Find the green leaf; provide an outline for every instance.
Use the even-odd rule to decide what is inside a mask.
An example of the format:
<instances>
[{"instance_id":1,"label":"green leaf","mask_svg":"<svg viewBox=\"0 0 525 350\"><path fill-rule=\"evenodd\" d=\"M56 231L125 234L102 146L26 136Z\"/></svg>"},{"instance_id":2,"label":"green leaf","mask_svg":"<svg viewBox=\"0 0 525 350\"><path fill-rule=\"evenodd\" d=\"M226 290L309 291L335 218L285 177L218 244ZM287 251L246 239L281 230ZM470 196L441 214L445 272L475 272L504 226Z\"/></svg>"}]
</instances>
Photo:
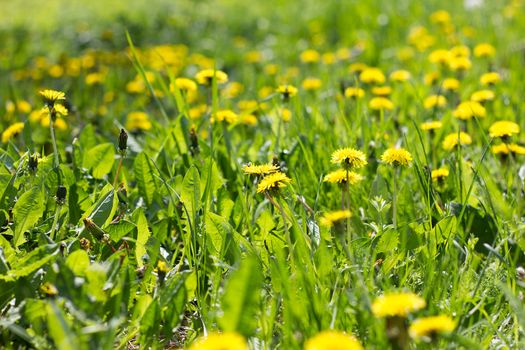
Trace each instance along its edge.
<instances>
[{"instance_id":1,"label":"green leaf","mask_svg":"<svg viewBox=\"0 0 525 350\"><path fill-rule=\"evenodd\" d=\"M54 244L47 245L41 246L34 250L30 253L18 259L12 258L16 261L16 265L11 264L13 268L7 272L9 273L0 275L0 280L9 281L14 281L19 278L27 276L36 271L46 264L55 257L58 252L57 246L58 245Z\"/></svg>"},{"instance_id":2,"label":"green leaf","mask_svg":"<svg viewBox=\"0 0 525 350\"><path fill-rule=\"evenodd\" d=\"M65 318L63 313L54 302L47 305L47 322L50 336L56 346L60 350L65 350L78 349L80 345L77 338L75 336L70 324Z\"/></svg>"},{"instance_id":3,"label":"green leaf","mask_svg":"<svg viewBox=\"0 0 525 350\"><path fill-rule=\"evenodd\" d=\"M109 234L111 239L115 242L117 242L123 237L127 235L131 232L136 228L135 224L129 221L123 220L121 220L121 221L115 224L110 224L106 229L107 233Z\"/></svg>"},{"instance_id":4,"label":"green leaf","mask_svg":"<svg viewBox=\"0 0 525 350\"><path fill-rule=\"evenodd\" d=\"M95 146L84 153L83 160L83 167L88 169L92 169L93 177L100 179L110 172L114 163L115 153L113 144L109 143L106 143Z\"/></svg>"},{"instance_id":5,"label":"green leaf","mask_svg":"<svg viewBox=\"0 0 525 350\"><path fill-rule=\"evenodd\" d=\"M66 260L66 265L72 270L74 274L79 276L83 276L86 270L90 265L90 260L88 255L85 250L80 249L80 250L75 251L68 256Z\"/></svg>"},{"instance_id":6,"label":"green leaf","mask_svg":"<svg viewBox=\"0 0 525 350\"><path fill-rule=\"evenodd\" d=\"M187 172L185 176L182 184L181 197L182 202L188 212L189 220L194 220L196 214L200 208L201 202L201 188L199 172L195 166L192 166Z\"/></svg>"},{"instance_id":7,"label":"green leaf","mask_svg":"<svg viewBox=\"0 0 525 350\"><path fill-rule=\"evenodd\" d=\"M101 194L99 198L96 203L87 210L83 217L86 217L92 220L97 226L102 227L106 226L111 221L116 210L118 205L118 200L114 190L112 186L109 184L102 189Z\"/></svg>"},{"instance_id":8,"label":"green leaf","mask_svg":"<svg viewBox=\"0 0 525 350\"><path fill-rule=\"evenodd\" d=\"M157 173L157 171L145 153L140 153L136 158L134 162L134 167L135 177L140 195L143 196L147 204L150 205L153 201L153 197L156 190L156 183L153 174Z\"/></svg>"},{"instance_id":9,"label":"green leaf","mask_svg":"<svg viewBox=\"0 0 525 350\"><path fill-rule=\"evenodd\" d=\"M137 235L136 246L135 250L137 262L139 267L143 266L143 257L147 252L146 248L146 244L150 236L150 233L147 220L142 209L138 209L136 216L137 231Z\"/></svg>"},{"instance_id":10,"label":"green leaf","mask_svg":"<svg viewBox=\"0 0 525 350\"><path fill-rule=\"evenodd\" d=\"M252 335L257 327L257 320L256 313L259 308L260 291L262 280L261 268L258 261L254 256L250 255L246 259L242 261L238 270L232 273L227 283L225 293L222 299L223 311L223 315L219 318L218 323L223 331L236 331L246 336Z\"/></svg>"},{"instance_id":11,"label":"green leaf","mask_svg":"<svg viewBox=\"0 0 525 350\"><path fill-rule=\"evenodd\" d=\"M14 219L15 225L13 242L16 247L25 242L25 239L23 233L32 227L40 218L43 214L45 207L45 200L44 195L40 188L34 187L23 194L16 203L13 209Z\"/></svg>"},{"instance_id":12,"label":"green leaf","mask_svg":"<svg viewBox=\"0 0 525 350\"><path fill-rule=\"evenodd\" d=\"M232 230L230 226L224 218L218 215L211 212L206 212L205 224L207 237L209 238L211 245L214 249L214 253L218 254L221 252L224 240L231 232Z\"/></svg>"}]
</instances>

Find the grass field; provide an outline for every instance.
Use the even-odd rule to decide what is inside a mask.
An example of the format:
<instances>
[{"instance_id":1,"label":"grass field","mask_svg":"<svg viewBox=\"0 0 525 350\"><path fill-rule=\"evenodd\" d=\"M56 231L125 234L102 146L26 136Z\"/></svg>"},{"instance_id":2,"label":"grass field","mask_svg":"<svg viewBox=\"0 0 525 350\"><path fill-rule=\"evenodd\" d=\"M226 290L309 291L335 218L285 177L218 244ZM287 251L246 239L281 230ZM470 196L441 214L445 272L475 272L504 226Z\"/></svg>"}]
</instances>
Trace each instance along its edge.
<instances>
[{"instance_id":1,"label":"grass field","mask_svg":"<svg viewBox=\"0 0 525 350\"><path fill-rule=\"evenodd\" d=\"M335 350L372 349L525 349L523 292L525 287L525 151L523 93L525 89L525 3L519 0L489 1L238 1L38 1L3 1L0 17L0 121L0 347L48 349Z\"/></svg>"}]
</instances>

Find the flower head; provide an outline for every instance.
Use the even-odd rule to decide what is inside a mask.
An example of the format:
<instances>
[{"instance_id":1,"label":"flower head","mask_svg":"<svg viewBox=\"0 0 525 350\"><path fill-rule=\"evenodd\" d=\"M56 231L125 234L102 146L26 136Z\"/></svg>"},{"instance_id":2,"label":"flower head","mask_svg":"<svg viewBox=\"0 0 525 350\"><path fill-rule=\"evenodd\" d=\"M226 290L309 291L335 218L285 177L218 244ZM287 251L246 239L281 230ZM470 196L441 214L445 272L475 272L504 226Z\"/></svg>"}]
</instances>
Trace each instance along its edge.
<instances>
[{"instance_id":1,"label":"flower head","mask_svg":"<svg viewBox=\"0 0 525 350\"><path fill-rule=\"evenodd\" d=\"M244 174L251 175L262 175L264 176L273 173L277 172L280 168L274 164L268 163L267 164L257 165L248 164L243 166L242 170L243 170Z\"/></svg>"},{"instance_id":2,"label":"flower head","mask_svg":"<svg viewBox=\"0 0 525 350\"><path fill-rule=\"evenodd\" d=\"M43 90L39 91L39 94L43 97L44 101L45 106L53 107L56 101L63 100L65 100L65 94L64 92L48 89Z\"/></svg>"},{"instance_id":3,"label":"flower head","mask_svg":"<svg viewBox=\"0 0 525 350\"><path fill-rule=\"evenodd\" d=\"M425 131L431 131L442 128L443 123L440 121L429 121L422 123L420 126L421 129Z\"/></svg>"},{"instance_id":4,"label":"flower head","mask_svg":"<svg viewBox=\"0 0 525 350\"><path fill-rule=\"evenodd\" d=\"M257 189L257 193L260 193L281 188L286 187L289 182L290 184L291 180L287 175L283 173L277 171L266 176L259 182Z\"/></svg>"},{"instance_id":5,"label":"flower head","mask_svg":"<svg viewBox=\"0 0 525 350\"><path fill-rule=\"evenodd\" d=\"M229 124L232 124L236 122L238 118L237 114L231 110L227 109L223 110L218 111L212 116L211 121L212 123L216 121L219 122L225 121Z\"/></svg>"},{"instance_id":6,"label":"flower head","mask_svg":"<svg viewBox=\"0 0 525 350\"><path fill-rule=\"evenodd\" d=\"M133 131L142 130L147 130L151 129L152 125L151 121L150 121L148 116L146 113L138 111L134 111L136 112L131 112L127 115L126 124L126 129L129 130L135 130Z\"/></svg>"},{"instance_id":7,"label":"flower head","mask_svg":"<svg viewBox=\"0 0 525 350\"><path fill-rule=\"evenodd\" d=\"M525 155L525 147L513 143L509 144L505 143L500 143L502 144L494 145L492 147L492 152L497 155L501 155L505 156L509 154L510 153L517 155Z\"/></svg>"},{"instance_id":8,"label":"flower head","mask_svg":"<svg viewBox=\"0 0 525 350\"><path fill-rule=\"evenodd\" d=\"M432 180L436 181L440 181L444 179L449 176L449 170L446 168L441 168L433 170L432 169L431 176Z\"/></svg>"},{"instance_id":9,"label":"flower head","mask_svg":"<svg viewBox=\"0 0 525 350\"><path fill-rule=\"evenodd\" d=\"M373 110L391 110L395 107L391 100L385 97L373 97L369 102L369 107Z\"/></svg>"},{"instance_id":10,"label":"flower head","mask_svg":"<svg viewBox=\"0 0 525 350\"><path fill-rule=\"evenodd\" d=\"M350 218L352 215L350 211L348 210L337 210L339 211L334 211L325 213L321 216L320 220L320 224L327 227L331 227L335 224L343 220Z\"/></svg>"},{"instance_id":11,"label":"flower head","mask_svg":"<svg viewBox=\"0 0 525 350\"><path fill-rule=\"evenodd\" d=\"M403 148L389 148L381 155L381 160L386 163L393 166L409 166L413 159L411 154L407 150Z\"/></svg>"},{"instance_id":12,"label":"flower head","mask_svg":"<svg viewBox=\"0 0 525 350\"><path fill-rule=\"evenodd\" d=\"M471 100L474 101L482 103L482 102L494 100L495 96L495 93L491 90L478 90L480 91L475 91L471 96Z\"/></svg>"},{"instance_id":13,"label":"flower head","mask_svg":"<svg viewBox=\"0 0 525 350\"><path fill-rule=\"evenodd\" d=\"M188 350L249 350L248 345L245 339L240 335L236 333L231 332L222 333L210 334L197 340Z\"/></svg>"},{"instance_id":14,"label":"flower head","mask_svg":"<svg viewBox=\"0 0 525 350\"><path fill-rule=\"evenodd\" d=\"M363 180L364 177L354 172L343 169L339 169L329 173L324 177L324 182L344 184L344 183L355 184Z\"/></svg>"},{"instance_id":15,"label":"flower head","mask_svg":"<svg viewBox=\"0 0 525 350\"><path fill-rule=\"evenodd\" d=\"M446 105L447 101L445 97L441 95L433 95L426 97L423 103L425 109L431 109L437 106L437 107L441 107Z\"/></svg>"},{"instance_id":16,"label":"flower head","mask_svg":"<svg viewBox=\"0 0 525 350\"><path fill-rule=\"evenodd\" d=\"M305 346L305 350L362 350L364 349L357 339L354 336L345 334L346 333L335 331L324 331L311 338L306 342Z\"/></svg>"},{"instance_id":17,"label":"flower head","mask_svg":"<svg viewBox=\"0 0 525 350\"><path fill-rule=\"evenodd\" d=\"M421 309L426 306L426 301L414 293L406 292L395 292L393 293L389 293L375 299L372 305L372 311L375 317L405 317L410 313Z\"/></svg>"},{"instance_id":18,"label":"flower head","mask_svg":"<svg viewBox=\"0 0 525 350\"><path fill-rule=\"evenodd\" d=\"M509 121L497 121L490 126L489 131L489 135L492 137L498 137L503 138L510 137L514 134L518 134L520 132L520 128L519 125L513 122Z\"/></svg>"},{"instance_id":19,"label":"flower head","mask_svg":"<svg viewBox=\"0 0 525 350\"><path fill-rule=\"evenodd\" d=\"M447 333L451 333L455 329L456 325L453 319L448 316L441 315L439 316L424 317L417 319L410 325L409 330L409 334L412 338L417 339L424 337L432 337L438 334Z\"/></svg>"},{"instance_id":20,"label":"flower head","mask_svg":"<svg viewBox=\"0 0 525 350\"><path fill-rule=\"evenodd\" d=\"M6 143L10 140L17 135L21 133L24 127L24 123L20 122L18 122L11 125L3 131L1 138L2 138L2 143Z\"/></svg>"},{"instance_id":21,"label":"flower head","mask_svg":"<svg viewBox=\"0 0 525 350\"><path fill-rule=\"evenodd\" d=\"M360 168L365 166L368 163L366 159L366 155L361 151L352 148L346 147L348 148L342 148L337 150L332 153L331 158L331 162L334 164L339 164L344 167L350 169Z\"/></svg>"},{"instance_id":22,"label":"flower head","mask_svg":"<svg viewBox=\"0 0 525 350\"><path fill-rule=\"evenodd\" d=\"M409 80L411 77L411 75L409 71L405 70L396 70L391 73L389 77L391 81L396 81L400 82Z\"/></svg>"},{"instance_id":23,"label":"flower head","mask_svg":"<svg viewBox=\"0 0 525 350\"><path fill-rule=\"evenodd\" d=\"M482 85L493 85L500 81L501 79L501 77L499 73L495 72L484 73L480 78L480 81Z\"/></svg>"},{"instance_id":24,"label":"flower head","mask_svg":"<svg viewBox=\"0 0 525 350\"><path fill-rule=\"evenodd\" d=\"M468 120L474 117L482 118L486 116L486 109L479 102L471 101L467 101L459 104L453 112L453 116L459 119L464 120Z\"/></svg>"},{"instance_id":25,"label":"flower head","mask_svg":"<svg viewBox=\"0 0 525 350\"><path fill-rule=\"evenodd\" d=\"M475 46L474 51L474 56L479 57L491 57L495 55L496 53L496 49L491 45L487 43L483 43Z\"/></svg>"},{"instance_id":26,"label":"flower head","mask_svg":"<svg viewBox=\"0 0 525 350\"><path fill-rule=\"evenodd\" d=\"M365 95L365 91L361 88L355 87L349 87L345 89L345 97L350 98L360 98L364 96Z\"/></svg>"},{"instance_id":27,"label":"flower head","mask_svg":"<svg viewBox=\"0 0 525 350\"><path fill-rule=\"evenodd\" d=\"M197 90L197 84L192 80L188 78L185 78L181 77L175 79L174 85L180 90L189 92L193 92ZM174 91L173 85L172 87L171 85L169 90Z\"/></svg>"},{"instance_id":28,"label":"flower head","mask_svg":"<svg viewBox=\"0 0 525 350\"><path fill-rule=\"evenodd\" d=\"M443 141L442 145L445 150L451 150L455 148L458 144L465 145L470 145L472 142L472 138L468 134L464 132L460 132L458 137L458 133L452 133L446 136Z\"/></svg>"},{"instance_id":29,"label":"flower head","mask_svg":"<svg viewBox=\"0 0 525 350\"><path fill-rule=\"evenodd\" d=\"M302 86L304 90L311 91L317 90L322 87L322 83L321 79L315 78L307 78L302 81Z\"/></svg>"},{"instance_id":30,"label":"flower head","mask_svg":"<svg viewBox=\"0 0 525 350\"><path fill-rule=\"evenodd\" d=\"M296 87L286 84L288 85L280 85L276 90L277 93L281 94L284 100L288 100L289 98L294 96L296 95L298 91Z\"/></svg>"},{"instance_id":31,"label":"flower head","mask_svg":"<svg viewBox=\"0 0 525 350\"><path fill-rule=\"evenodd\" d=\"M219 70L209 69L205 69L200 71L195 75L195 77L198 83L202 85L211 86L212 83L215 76L216 83L219 84L223 84L227 82L228 80L228 75L224 72Z\"/></svg>"},{"instance_id":32,"label":"flower head","mask_svg":"<svg viewBox=\"0 0 525 350\"><path fill-rule=\"evenodd\" d=\"M359 78L363 83L372 84L382 84L385 82L386 78L383 72L378 68L371 67L367 67L360 73Z\"/></svg>"}]
</instances>

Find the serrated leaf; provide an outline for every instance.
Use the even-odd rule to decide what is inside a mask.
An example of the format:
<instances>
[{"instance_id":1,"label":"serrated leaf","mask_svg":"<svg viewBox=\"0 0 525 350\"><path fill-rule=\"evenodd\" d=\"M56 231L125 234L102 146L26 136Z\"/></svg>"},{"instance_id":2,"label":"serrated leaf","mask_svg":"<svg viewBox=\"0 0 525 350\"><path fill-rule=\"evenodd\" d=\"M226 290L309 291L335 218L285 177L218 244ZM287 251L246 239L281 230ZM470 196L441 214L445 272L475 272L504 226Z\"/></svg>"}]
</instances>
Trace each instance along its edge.
<instances>
[{"instance_id":1,"label":"serrated leaf","mask_svg":"<svg viewBox=\"0 0 525 350\"><path fill-rule=\"evenodd\" d=\"M187 172L185 176L182 184L181 197L182 202L188 212L189 218L187 218L193 221L197 212L200 208L201 202L201 188L199 172L195 166L192 166Z\"/></svg>"},{"instance_id":2,"label":"serrated leaf","mask_svg":"<svg viewBox=\"0 0 525 350\"><path fill-rule=\"evenodd\" d=\"M154 174L158 172L151 163L151 162L145 153L140 153L136 158L134 162L134 167L135 177L139 191L139 193L145 200L149 206L153 201L153 197L156 190L156 184L153 173Z\"/></svg>"},{"instance_id":3,"label":"serrated leaf","mask_svg":"<svg viewBox=\"0 0 525 350\"><path fill-rule=\"evenodd\" d=\"M111 171L114 161L115 153L113 144L109 143L104 143L93 147L86 152L84 152L83 161L83 167L88 169L92 169L93 177L100 179L102 178Z\"/></svg>"},{"instance_id":4,"label":"serrated leaf","mask_svg":"<svg viewBox=\"0 0 525 350\"><path fill-rule=\"evenodd\" d=\"M40 188L34 187L23 194L16 203L13 209L14 219L15 225L13 242L16 247L25 242L25 239L23 233L32 227L40 218L43 214L45 207L45 200L44 195Z\"/></svg>"},{"instance_id":5,"label":"serrated leaf","mask_svg":"<svg viewBox=\"0 0 525 350\"><path fill-rule=\"evenodd\" d=\"M102 189L101 194L99 198L96 203L89 208L83 216L92 220L97 226L102 227L106 226L111 221L114 214L117 208L118 204L118 200L114 190L112 186L108 184Z\"/></svg>"}]
</instances>

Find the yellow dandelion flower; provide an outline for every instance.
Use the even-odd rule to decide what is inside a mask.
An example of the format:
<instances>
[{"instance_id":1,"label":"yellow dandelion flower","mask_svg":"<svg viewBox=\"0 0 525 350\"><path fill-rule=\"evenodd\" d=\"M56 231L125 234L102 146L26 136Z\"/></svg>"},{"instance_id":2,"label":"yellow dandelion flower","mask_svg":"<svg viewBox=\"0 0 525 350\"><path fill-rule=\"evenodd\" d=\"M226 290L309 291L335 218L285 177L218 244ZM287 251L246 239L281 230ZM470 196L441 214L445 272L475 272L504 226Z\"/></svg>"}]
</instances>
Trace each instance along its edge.
<instances>
[{"instance_id":1,"label":"yellow dandelion flower","mask_svg":"<svg viewBox=\"0 0 525 350\"><path fill-rule=\"evenodd\" d=\"M460 84L459 80L458 80L454 78L448 78L443 80L442 87L445 90L451 91L455 91L459 89Z\"/></svg>"},{"instance_id":2,"label":"yellow dandelion flower","mask_svg":"<svg viewBox=\"0 0 525 350\"><path fill-rule=\"evenodd\" d=\"M430 15L430 20L434 23L439 24L443 24L447 23L451 21L451 17L449 13L447 11L443 10L439 10L434 12Z\"/></svg>"},{"instance_id":3,"label":"yellow dandelion flower","mask_svg":"<svg viewBox=\"0 0 525 350\"><path fill-rule=\"evenodd\" d=\"M320 79L316 78L307 78L302 81L302 88L308 91L318 90L322 86L322 82Z\"/></svg>"},{"instance_id":4,"label":"yellow dandelion flower","mask_svg":"<svg viewBox=\"0 0 525 350\"><path fill-rule=\"evenodd\" d=\"M486 43L483 43L476 45L474 49L474 55L477 57L491 57L495 56L496 52L496 51L495 47L490 44Z\"/></svg>"},{"instance_id":5,"label":"yellow dandelion flower","mask_svg":"<svg viewBox=\"0 0 525 350\"><path fill-rule=\"evenodd\" d=\"M257 189L257 193L260 193L285 187L291 182L291 179L287 177L287 175L283 173L277 171L264 177L259 183Z\"/></svg>"},{"instance_id":6,"label":"yellow dandelion flower","mask_svg":"<svg viewBox=\"0 0 525 350\"><path fill-rule=\"evenodd\" d=\"M458 57L469 57L470 55L470 50L468 46L462 45L456 45L458 46L454 46L450 51L453 56Z\"/></svg>"},{"instance_id":7,"label":"yellow dandelion flower","mask_svg":"<svg viewBox=\"0 0 525 350\"><path fill-rule=\"evenodd\" d=\"M319 61L321 57L319 53L315 50L310 49L302 52L301 51L300 57L301 61L305 63L314 63Z\"/></svg>"},{"instance_id":8,"label":"yellow dandelion flower","mask_svg":"<svg viewBox=\"0 0 525 350\"><path fill-rule=\"evenodd\" d=\"M245 339L240 335L236 333L232 332L227 332L225 333L220 333L210 334L205 337L200 337L197 341L193 343L189 350L248 350L249 348L247 343Z\"/></svg>"},{"instance_id":9,"label":"yellow dandelion flower","mask_svg":"<svg viewBox=\"0 0 525 350\"><path fill-rule=\"evenodd\" d=\"M195 78L199 84L209 86L213 83L214 76L217 84L223 84L227 82L228 80L228 75L224 72L220 70L209 69L205 69L200 71L195 75Z\"/></svg>"},{"instance_id":10,"label":"yellow dandelion flower","mask_svg":"<svg viewBox=\"0 0 525 350\"><path fill-rule=\"evenodd\" d=\"M345 97L350 98L360 98L364 96L365 95L365 91L361 88L355 87L349 87L345 89Z\"/></svg>"},{"instance_id":11,"label":"yellow dandelion flower","mask_svg":"<svg viewBox=\"0 0 525 350\"><path fill-rule=\"evenodd\" d=\"M364 350L364 349L357 339L353 335L349 335L342 332L334 331L324 331L309 339L305 344L305 350Z\"/></svg>"},{"instance_id":12,"label":"yellow dandelion flower","mask_svg":"<svg viewBox=\"0 0 525 350\"><path fill-rule=\"evenodd\" d=\"M258 121L256 116L252 114L241 114L240 117L240 122L243 124L253 126L257 125L257 121Z\"/></svg>"},{"instance_id":13,"label":"yellow dandelion flower","mask_svg":"<svg viewBox=\"0 0 525 350\"><path fill-rule=\"evenodd\" d=\"M430 131L438 129L440 129L442 126L443 125L441 121L429 121L422 123L420 126L421 129L425 131Z\"/></svg>"},{"instance_id":14,"label":"yellow dandelion flower","mask_svg":"<svg viewBox=\"0 0 525 350\"><path fill-rule=\"evenodd\" d=\"M273 75L277 74L278 70L279 70L279 66L276 64L268 64L264 66L264 73L268 75Z\"/></svg>"},{"instance_id":15,"label":"yellow dandelion flower","mask_svg":"<svg viewBox=\"0 0 525 350\"><path fill-rule=\"evenodd\" d=\"M391 81L401 82L409 80L411 78L411 74L409 71L405 70L396 70L391 73L389 77Z\"/></svg>"},{"instance_id":16,"label":"yellow dandelion flower","mask_svg":"<svg viewBox=\"0 0 525 350\"><path fill-rule=\"evenodd\" d=\"M39 91L39 94L43 97L44 101L45 104L52 107L55 103L56 102L60 100L65 100L65 94L64 92L48 89L43 90Z\"/></svg>"},{"instance_id":17,"label":"yellow dandelion flower","mask_svg":"<svg viewBox=\"0 0 525 350\"><path fill-rule=\"evenodd\" d=\"M407 292L394 292L392 293L388 293L380 297L376 298L372 304L372 311L375 317L405 317L412 312L417 311L427 306L424 299L413 293Z\"/></svg>"},{"instance_id":18,"label":"yellow dandelion flower","mask_svg":"<svg viewBox=\"0 0 525 350\"><path fill-rule=\"evenodd\" d=\"M232 124L236 122L238 118L238 116L236 113L229 109L224 109L226 110L220 110L218 111L212 116L211 121L213 124L215 121L220 122L224 121L230 124Z\"/></svg>"},{"instance_id":19,"label":"yellow dandelion flower","mask_svg":"<svg viewBox=\"0 0 525 350\"><path fill-rule=\"evenodd\" d=\"M32 108L28 101L22 100L16 102L16 110L22 113L27 113L31 112Z\"/></svg>"},{"instance_id":20,"label":"yellow dandelion flower","mask_svg":"<svg viewBox=\"0 0 525 350\"><path fill-rule=\"evenodd\" d=\"M337 210L339 211L334 211L325 213L321 216L320 220L320 224L323 226L328 227L332 227L337 223L346 219L350 218L352 215L350 211L348 210Z\"/></svg>"},{"instance_id":21,"label":"yellow dandelion flower","mask_svg":"<svg viewBox=\"0 0 525 350\"><path fill-rule=\"evenodd\" d=\"M501 81L501 77L499 73L495 72L484 73L480 78L480 83L483 85L493 85Z\"/></svg>"},{"instance_id":22,"label":"yellow dandelion flower","mask_svg":"<svg viewBox=\"0 0 525 350\"><path fill-rule=\"evenodd\" d=\"M449 176L449 170L446 168L441 168L433 170L432 169L431 176L432 180L437 181L443 180L445 178Z\"/></svg>"},{"instance_id":23,"label":"yellow dandelion flower","mask_svg":"<svg viewBox=\"0 0 525 350\"><path fill-rule=\"evenodd\" d=\"M45 282L44 284L40 286L40 291L47 296L50 297L58 295L58 292L57 288L53 284L49 282Z\"/></svg>"},{"instance_id":24,"label":"yellow dandelion flower","mask_svg":"<svg viewBox=\"0 0 525 350\"><path fill-rule=\"evenodd\" d=\"M453 57L452 53L450 51L442 49L438 49L431 52L428 58L430 62L445 65L449 63Z\"/></svg>"},{"instance_id":25,"label":"yellow dandelion flower","mask_svg":"<svg viewBox=\"0 0 525 350\"><path fill-rule=\"evenodd\" d=\"M364 63L360 62L356 62L351 64L350 64L348 69L350 73L360 73L369 67Z\"/></svg>"},{"instance_id":26,"label":"yellow dandelion flower","mask_svg":"<svg viewBox=\"0 0 525 350\"><path fill-rule=\"evenodd\" d=\"M459 119L464 120L468 120L474 117L482 118L486 116L486 109L479 102L473 101L466 101L459 104L453 112L453 116Z\"/></svg>"},{"instance_id":27,"label":"yellow dandelion flower","mask_svg":"<svg viewBox=\"0 0 525 350\"><path fill-rule=\"evenodd\" d=\"M426 337L432 338L438 334L442 334L451 333L455 329L456 325L455 321L448 316L442 315L437 316L425 317L417 319L410 325L409 330L409 334L412 338L417 339L421 338Z\"/></svg>"},{"instance_id":28,"label":"yellow dandelion flower","mask_svg":"<svg viewBox=\"0 0 525 350\"><path fill-rule=\"evenodd\" d=\"M387 164L394 166L409 166L413 160L412 156L406 149L402 148L389 148L381 155L381 160Z\"/></svg>"},{"instance_id":29,"label":"yellow dandelion flower","mask_svg":"<svg viewBox=\"0 0 525 350\"><path fill-rule=\"evenodd\" d=\"M344 184L348 182L350 184L355 184L365 179L361 175L351 171L343 169L339 169L329 173L323 178L323 182Z\"/></svg>"},{"instance_id":30,"label":"yellow dandelion flower","mask_svg":"<svg viewBox=\"0 0 525 350\"><path fill-rule=\"evenodd\" d=\"M297 88L291 85L285 84L287 85L280 85L276 90L276 92L282 95L283 99L287 100L288 99L296 95L298 91Z\"/></svg>"},{"instance_id":31,"label":"yellow dandelion flower","mask_svg":"<svg viewBox=\"0 0 525 350\"><path fill-rule=\"evenodd\" d=\"M392 90L392 88L388 86L379 86L377 87L373 87L371 91L372 91L372 94L379 96L387 96L391 94Z\"/></svg>"},{"instance_id":32,"label":"yellow dandelion flower","mask_svg":"<svg viewBox=\"0 0 525 350\"><path fill-rule=\"evenodd\" d=\"M449 62L449 66L452 70L457 71L462 71L470 69L472 65L472 63L468 57L465 57L462 56L458 57L453 57Z\"/></svg>"},{"instance_id":33,"label":"yellow dandelion flower","mask_svg":"<svg viewBox=\"0 0 525 350\"><path fill-rule=\"evenodd\" d=\"M495 96L494 92L490 90L481 90L474 92L471 96L471 100L474 101L482 103L482 102L494 100Z\"/></svg>"},{"instance_id":34,"label":"yellow dandelion flower","mask_svg":"<svg viewBox=\"0 0 525 350\"><path fill-rule=\"evenodd\" d=\"M142 130L146 131L150 129L151 129L152 125L151 121L150 121L148 116L145 112L135 111L133 112L128 113L126 121L126 129L136 131L138 130Z\"/></svg>"},{"instance_id":35,"label":"yellow dandelion flower","mask_svg":"<svg viewBox=\"0 0 525 350\"><path fill-rule=\"evenodd\" d=\"M53 107L53 112L55 115L56 116L67 116L69 112L68 111L66 107L59 103L56 103ZM44 106L41 110L41 113L44 114L48 114L49 112L49 108L48 106Z\"/></svg>"},{"instance_id":36,"label":"yellow dandelion flower","mask_svg":"<svg viewBox=\"0 0 525 350\"><path fill-rule=\"evenodd\" d=\"M473 142L471 136L464 132L460 132L458 137L458 133L452 133L446 136L443 141L442 144L443 149L447 150L451 150L455 148L458 144L465 145L469 145Z\"/></svg>"},{"instance_id":37,"label":"yellow dandelion flower","mask_svg":"<svg viewBox=\"0 0 525 350\"><path fill-rule=\"evenodd\" d=\"M383 72L378 68L371 67L367 67L360 73L359 78L361 82L368 84L382 84L385 82L386 78Z\"/></svg>"},{"instance_id":38,"label":"yellow dandelion flower","mask_svg":"<svg viewBox=\"0 0 525 350\"><path fill-rule=\"evenodd\" d=\"M426 73L423 80L424 84L428 86L433 85L436 83L440 76L438 72L429 72L431 73Z\"/></svg>"},{"instance_id":39,"label":"yellow dandelion flower","mask_svg":"<svg viewBox=\"0 0 525 350\"><path fill-rule=\"evenodd\" d=\"M279 166L275 165L271 163L267 163L267 164L256 165L248 164L244 165L242 169L244 173L244 174L251 175L267 175L279 171Z\"/></svg>"},{"instance_id":40,"label":"yellow dandelion flower","mask_svg":"<svg viewBox=\"0 0 525 350\"><path fill-rule=\"evenodd\" d=\"M189 92L193 92L197 91L197 84L192 79L180 77L175 79L174 84L179 90ZM170 84L170 91L173 92L175 91L174 86Z\"/></svg>"},{"instance_id":41,"label":"yellow dandelion flower","mask_svg":"<svg viewBox=\"0 0 525 350\"><path fill-rule=\"evenodd\" d=\"M21 133L24 127L24 123L20 122L18 122L11 125L3 131L2 136L2 143L6 143L16 136Z\"/></svg>"},{"instance_id":42,"label":"yellow dandelion flower","mask_svg":"<svg viewBox=\"0 0 525 350\"><path fill-rule=\"evenodd\" d=\"M368 164L366 159L366 155L361 151L352 148L346 147L348 148L342 148L337 150L332 153L331 158L331 162L334 164L338 164L348 169L354 169L363 167Z\"/></svg>"},{"instance_id":43,"label":"yellow dandelion flower","mask_svg":"<svg viewBox=\"0 0 525 350\"><path fill-rule=\"evenodd\" d=\"M375 110L390 110L394 109L394 105L391 100L385 97L375 97L371 99L370 98L369 105L370 109Z\"/></svg>"},{"instance_id":44,"label":"yellow dandelion flower","mask_svg":"<svg viewBox=\"0 0 525 350\"><path fill-rule=\"evenodd\" d=\"M203 104L199 104L201 105L198 105L189 109L188 111L188 115L190 119L195 120L200 118L207 110L207 105Z\"/></svg>"},{"instance_id":45,"label":"yellow dandelion flower","mask_svg":"<svg viewBox=\"0 0 525 350\"><path fill-rule=\"evenodd\" d=\"M423 105L425 109L432 109L436 107L442 107L446 105L447 101L445 97L441 95L432 95L428 97L423 101Z\"/></svg>"},{"instance_id":46,"label":"yellow dandelion flower","mask_svg":"<svg viewBox=\"0 0 525 350\"><path fill-rule=\"evenodd\" d=\"M251 50L253 51L248 51L244 56L245 61L248 63L257 63L263 60L263 56L262 52L255 50Z\"/></svg>"},{"instance_id":47,"label":"yellow dandelion flower","mask_svg":"<svg viewBox=\"0 0 525 350\"><path fill-rule=\"evenodd\" d=\"M509 121L497 121L490 126L489 131L489 135L492 137L498 137L503 138L512 136L513 134L517 134L521 131L519 125L513 122Z\"/></svg>"}]
</instances>

